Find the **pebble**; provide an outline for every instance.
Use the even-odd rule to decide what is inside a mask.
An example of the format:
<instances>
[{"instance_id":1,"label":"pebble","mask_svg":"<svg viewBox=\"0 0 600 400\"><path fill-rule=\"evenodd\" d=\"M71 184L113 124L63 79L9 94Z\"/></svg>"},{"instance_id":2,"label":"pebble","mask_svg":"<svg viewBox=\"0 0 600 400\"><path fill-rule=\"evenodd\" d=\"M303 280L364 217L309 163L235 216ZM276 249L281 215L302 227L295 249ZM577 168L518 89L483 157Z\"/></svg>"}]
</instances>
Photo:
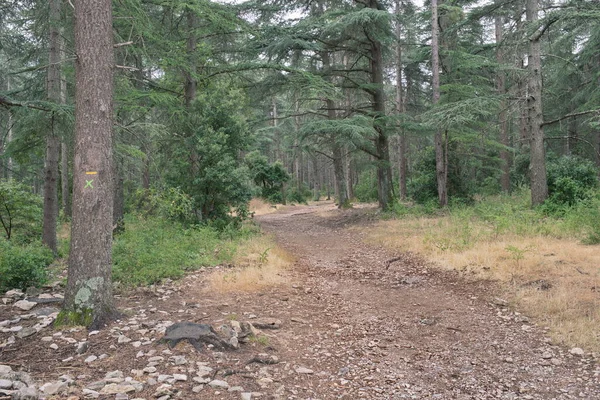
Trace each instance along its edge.
<instances>
[{"instance_id":1,"label":"pebble","mask_svg":"<svg viewBox=\"0 0 600 400\"><path fill-rule=\"evenodd\" d=\"M312 374L315 372L311 369L310 369L303 367L299 367L294 370L299 374Z\"/></svg>"},{"instance_id":2,"label":"pebble","mask_svg":"<svg viewBox=\"0 0 600 400\"><path fill-rule=\"evenodd\" d=\"M220 388L225 389L229 388L229 384L225 381L219 380L213 380L209 382L208 385L214 388Z\"/></svg>"},{"instance_id":3,"label":"pebble","mask_svg":"<svg viewBox=\"0 0 600 400\"><path fill-rule=\"evenodd\" d=\"M576 347L575 347L570 350L570 354L578 356L584 356L585 354L584 350L580 348Z\"/></svg>"},{"instance_id":4,"label":"pebble","mask_svg":"<svg viewBox=\"0 0 600 400\"><path fill-rule=\"evenodd\" d=\"M27 300L19 300L13 304L13 308L14 307L18 308L24 311L28 311L30 310L38 304L35 302L31 302Z\"/></svg>"},{"instance_id":5,"label":"pebble","mask_svg":"<svg viewBox=\"0 0 600 400\"><path fill-rule=\"evenodd\" d=\"M98 357L94 355L91 355L87 357L84 361L86 363L90 363L98 359Z\"/></svg>"}]
</instances>

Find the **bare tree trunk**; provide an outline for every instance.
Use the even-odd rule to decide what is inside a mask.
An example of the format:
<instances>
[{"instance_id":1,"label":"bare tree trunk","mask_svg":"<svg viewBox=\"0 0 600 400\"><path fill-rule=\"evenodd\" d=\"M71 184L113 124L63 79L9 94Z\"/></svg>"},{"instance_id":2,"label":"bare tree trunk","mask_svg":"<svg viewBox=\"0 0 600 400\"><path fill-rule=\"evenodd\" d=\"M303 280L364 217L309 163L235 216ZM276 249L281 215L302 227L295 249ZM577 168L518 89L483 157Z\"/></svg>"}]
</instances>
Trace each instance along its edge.
<instances>
[{"instance_id":1,"label":"bare tree trunk","mask_svg":"<svg viewBox=\"0 0 600 400\"><path fill-rule=\"evenodd\" d=\"M509 142L508 125L506 109L506 101L502 100L500 104L499 121L500 130L499 135L500 143L506 147L500 150L500 157L502 164L501 168L502 172L500 180L502 191L508 193L510 190L510 159L508 150ZM504 62L504 58L502 49L503 31L504 17L500 16L495 16L496 53L496 58L499 65L500 65ZM497 90L499 95L504 95L506 92L505 75L501 70L498 74L496 82Z\"/></svg>"},{"instance_id":2,"label":"bare tree trunk","mask_svg":"<svg viewBox=\"0 0 600 400\"><path fill-rule=\"evenodd\" d=\"M403 78L402 58L401 29L400 22L397 22L396 29L396 40L397 42L396 49L396 110L398 115L403 115L406 111L402 78ZM399 189L399 195L401 200L406 200L407 196L407 148L406 136L403 127L400 127L398 141L398 167ZM400 1L396 0L395 6L397 16L401 15Z\"/></svg>"},{"instance_id":3,"label":"bare tree trunk","mask_svg":"<svg viewBox=\"0 0 600 400\"><path fill-rule=\"evenodd\" d=\"M76 324L98 329L117 315L113 301L111 277L112 255L113 173L113 71L114 65L112 19L112 2L108 0L75 0L75 47L77 56L76 67L75 150L73 178L73 215L67 286L62 310L57 319L57 324Z\"/></svg>"},{"instance_id":4,"label":"bare tree trunk","mask_svg":"<svg viewBox=\"0 0 600 400\"><path fill-rule=\"evenodd\" d=\"M537 31L529 39L530 50L528 56L528 72L529 79L527 100L528 110L528 123L530 142L530 152L531 156L530 161L532 205L537 205L543 203L548 196L548 191L545 158L544 137L544 132L541 124L543 123L542 100L542 89L541 52L540 35ZM538 19L538 0L527 0L526 7L526 16L528 25L533 25Z\"/></svg>"},{"instance_id":5,"label":"bare tree trunk","mask_svg":"<svg viewBox=\"0 0 600 400\"><path fill-rule=\"evenodd\" d=\"M389 145L385 123L385 118L386 114L385 105L384 79L383 68L384 68L382 43L376 38L368 37L370 44L370 68L371 82L374 87L371 92L373 109L375 116L375 129L377 133L375 140L377 159L378 202L381 209L386 210L390 205L393 197L392 174L389 151ZM380 5L378 0L370 0L368 4L371 9L379 9Z\"/></svg>"},{"instance_id":6,"label":"bare tree trunk","mask_svg":"<svg viewBox=\"0 0 600 400\"><path fill-rule=\"evenodd\" d=\"M14 121L13 120L12 112L9 108L8 113L8 128L6 140L4 145L5 149L11 142L13 137L13 125ZM6 177L9 181L13 176L13 159L9 156L7 160ZM10 76L8 76L6 81L7 89L10 93L11 87L10 82Z\"/></svg>"},{"instance_id":7,"label":"bare tree trunk","mask_svg":"<svg viewBox=\"0 0 600 400\"><path fill-rule=\"evenodd\" d=\"M57 252L57 238L56 233L58 210L58 190L60 141L57 130L55 114L51 112L51 125L46 137L46 149L44 173L44 197L42 242L52 250L55 255ZM49 64L47 70L47 96L49 101L57 104L61 103L61 39L59 26L60 22L61 4L60 0L49 0L49 23L50 27L49 36Z\"/></svg>"},{"instance_id":8,"label":"bare tree trunk","mask_svg":"<svg viewBox=\"0 0 600 400\"><path fill-rule=\"evenodd\" d=\"M320 182L321 174L320 170L319 159L317 155L313 156L313 171L314 187L313 185L314 191L313 200L315 201L319 201L320 199L320 191L321 187Z\"/></svg>"},{"instance_id":9,"label":"bare tree trunk","mask_svg":"<svg viewBox=\"0 0 600 400\"><path fill-rule=\"evenodd\" d=\"M71 192L69 182L70 182L69 175L69 144L71 136L63 132L61 143L61 167L60 171L61 175L61 203L65 219L70 219L72 214L71 207ZM61 67L61 77L60 92L61 104L67 104L67 80Z\"/></svg>"},{"instance_id":10,"label":"bare tree trunk","mask_svg":"<svg viewBox=\"0 0 600 400\"><path fill-rule=\"evenodd\" d=\"M448 203L447 188L447 175L446 160L444 140L444 134L442 129L438 128L435 135L436 172L439 205L444 208ZM432 18L432 74L433 105L438 104L440 99L439 52L439 38L438 9L437 0L431 0Z\"/></svg>"}]
</instances>

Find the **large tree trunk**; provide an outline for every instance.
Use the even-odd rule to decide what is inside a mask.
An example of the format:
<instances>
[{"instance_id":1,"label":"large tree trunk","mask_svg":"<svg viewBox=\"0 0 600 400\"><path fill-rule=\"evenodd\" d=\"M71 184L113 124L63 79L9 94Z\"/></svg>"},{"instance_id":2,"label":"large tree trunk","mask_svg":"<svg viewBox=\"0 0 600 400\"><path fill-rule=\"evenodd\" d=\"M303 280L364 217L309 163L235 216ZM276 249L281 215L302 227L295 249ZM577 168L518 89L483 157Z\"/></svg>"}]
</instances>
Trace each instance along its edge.
<instances>
[{"instance_id":1,"label":"large tree trunk","mask_svg":"<svg viewBox=\"0 0 600 400\"><path fill-rule=\"evenodd\" d=\"M530 141L530 162L532 205L538 205L544 202L548 196L548 190L545 160L544 133L542 126L543 121L542 102L542 87L541 54L540 33L536 32L529 39L528 70L528 94L527 98L528 114L528 126ZM538 18L538 0L527 0L526 7L526 16L528 25L533 25Z\"/></svg>"},{"instance_id":2,"label":"large tree trunk","mask_svg":"<svg viewBox=\"0 0 600 400\"><path fill-rule=\"evenodd\" d=\"M370 68L371 82L374 87L371 92L372 100L372 105L375 116L375 129L377 133L375 142L377 161L378 202L381 209L386 210L390 206L393 197L392 174L389 150L389 143L387 135L387 127L385 121L386 114L385 105L384 80L383 68L384 68L382 43L377 38L369 37L370 45ZM369 7L375 9L381 8L377 0L369 0Z\"/></svg>"},{"instance_id":3,"label":"large tree trunk","mask_svg":"<svg viewBox=\"0 0 600 400\"><path fill-rule=\"evenodd\" d=\"M402 58L401 29L400 23L397 21L396 30L396 111L398 115L402 115L406 112L404 97L404 92L402 79L403 77ZM406 136L403 128L400 126L398 141L398 166L399 188L399 196L401 200L406 200L407 196L407 148ZM397 16L401 15L400 1L396 0L395 6Z\"/></svg>"},{"instance_id":4,"label":"large tree trunk","mask_svg":"<svg viewBox=\"0 0 600 400\"><path fill-rule=\"evenodd\" d=\"M42 242L52 250L55 255L57 252L57 240L56 231L58 211L58 185L60 145L60 141L57 131L57 125L54 113L51 113L50 131L46 135L46 149L44 173L44 197ZM61 69L60 65L61 59L60 14L61 0L49 0L49 7L49 46L49 64L47 70L47 96L49 101L57 104L61 103Z\"/></svg>"},{"instance_id":5,"label":"large tree trunk","mask_svg":"<svg viewBox=\"0 0 600 400\"><path fill-rule=\"evenodd\" d=\"M331 143L332 158L335 186L335 193L338 198L338 208L343 208L348 206L347 188L346 177L344 171L342 146L338 141L335 135L331 135L329 139ZM335 120L337 117L335 109L335 102L331 99L326 99L327 113L329 120ZM329 53L326 50L321 53L324 69L327 74L331 68L331 61ZM331 80L331 76L327 79Z\"/></svg>"},{"instance_id":6,"label":"large tree trunk","mask_svg":"<svg viewBox=\"0 0 600 400\"><path fill-rule=\"evenodd\" d=\"M498 116L499 120L499 140L502 145L505 146L500 152L500 158L502 163L501 168L502 172L500 182L501 180L501 187L503 192L508 193L510 190L510 162L509 153L507 149L509 145L508 125L506 107L506 101L502 100L500 103L500 111ZM500 65L504 62L504 58L502 49L503 31L504 17L500 16L495 16L496 53L496 58L499 65ZM505 77L504 72L499 71L496 80L497 91L499 95L504 95L506 91Z\"/></svg>"},{"instance_id":7,"label":"large tree trunk","mask_svg":"<svg viewBox=\"0 0 600 400\"><path fill-rule=\"evenodd\" d=\"M443 130L439 128L436 131L434 142L435 150L437 186L439 206L443 207L447 206L448 202L447 189L447 158L445 153L446 147L444 143L445 136ZM432 75L433 105L438 104L440 99L439 50L439 33L437 0L431 0L432 18Z\"/></svg>"},{"instance_id":8,"label":"large tree trunk","mask_svg":"<svg viewBox=\"0 0 600 400\"><path fill-rule=\"evenodd\" d=\"M76 91L75 126L75 149L73 179L73 211L71 241L71 250L69 258L68 279L63 308L57 320L58 324L77 324L96 329L115 316L116 312L113 301L111 276L112 256L113 174L113 70L114 66L112 20L112 0L75 0L75 7Z\"/></svg>"}]
</instances>

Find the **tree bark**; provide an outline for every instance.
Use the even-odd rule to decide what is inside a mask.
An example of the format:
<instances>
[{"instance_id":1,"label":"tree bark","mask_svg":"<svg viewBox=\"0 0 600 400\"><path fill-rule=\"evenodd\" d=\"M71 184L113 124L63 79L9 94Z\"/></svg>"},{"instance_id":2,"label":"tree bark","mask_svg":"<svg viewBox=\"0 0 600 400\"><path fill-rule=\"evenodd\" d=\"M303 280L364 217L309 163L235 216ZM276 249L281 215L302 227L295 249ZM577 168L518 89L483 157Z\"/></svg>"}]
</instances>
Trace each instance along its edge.
<instances>
[{"instance_id":1,"label":"tree bark","mask_svg":"<svg viewBox=\"0 0 600 400\"><path fill-rule=\"evenodd\" d=\"M548 191L545 159L544 132L542 127L543 119L542 102L541 47L539 35L534 34L529 39L528 70L528 93L527 97L528 115L528 126L530 142L530 162L532 205L538 205L544 202L548 196ZM538 0L527 0L526 7L526 16L528 25L532 25L538 20Z\"/></svg>"},{"instance_id":2,"label":"tree bark","mask_svg":"<svg viewBox=\"0 0 600 400\"><path fill-rule=\"evenodd\" d=\"M57 240L56 231L58 211L58 187L60 140L57 131L57 122L53 111L50 118L50 129L46 137L46 148L44 172L44 194L43 219L42 242L51 249L53 253L57 254ZM61 103L61 40L59 27L60 23L61 0L49 0L49 64L47 70L47 96L49 101L57 104Z\"/></svg>"},{"instance_id":3,"label":"tree bark","mask_svg":"<svg viewBox=\"0 0 600 400\"><path fill-rule=\"evenodd\" d=\"M502 100L500 103L500 111L498 116L499 120L499 140L502 145L506 147L500 151L500 158L502 163L501 168L502 171L500 180L502 191L506 193L510 192L510 159L508 150L509 142L508 125L506 109L506 101ZM503 32L504 17L500 16L495 16L495 23L496 49L496 58L499 65L503 65L504 59L502 48ZM504 95L506 91L505 77L504 72L500 71L497 76L496 81L497 90L499 95Z\"/></svg>"},{"instance_id":4,"label":"tree bark","mask_svg":"<svg viewBox=\"0 0 600 400\"><path fill-rule=\"evenodd\" d=\"M445 149L444 140L444 133L439 127L436 131L434 142L435 148L436 168L436 172L438 196L439 206L444 207L448 205L447 186L447 174ZM440 99L439 50L439 38L438 9L437 0L431 0L432 18L432 78L433 100L434 105L438 104Z\"/></svg>"},{"instance_id":5,"label":"tree bark","mask_svg":"<svg viewBox=\"0 0 600 400\"><path fill-rule=\"evenodd\" d=\"M113 175L113 70L114 66L111 0L75 0L75 7L76 92L75 129L75 147L73 179L73 216L67 284L63 308L57 319L57 324L78 324L97 329L117 315L113 301L111 275L112 255Z\"/></svg>"},{"instance_id":6,"label":"tree bark","mask_svg":"<svg viewBox=\"0 0 600 400\"><path fill-rule=\"evenodd\" d=\"M396 31L396 111L398 115L403 115L406 111L404 96L404 91L402 79L403 77L402 58L401 29L400 22L397 20ZM401 200L406 200L407 196L407 148L406 136L403 127L400 125L398 141L398 167L399 189L399 196ZM400 1L396 0L395 4L397 18L401 15Z\"/></svg>"},{"instance_id":7,"label":"tree bark","mask_svg":"<svg viewBox=\"0 0 600 400\"><path fill-rule=\"evenodd\" d=\"M383 69L384 67L382 43L377 39L373 37L369 37L370 47L370 70L371 82L374 87L371 94L372 100L372 106L375 118L375 129L377 133L375 140L377 159L378 202L381 209L385 210L389 208L393 197L392 176L389 148L389 143L387 135L386 113L385 104L384 79ZM375 0L369 0L369 7L373 9L380 9L379 1Z\"/></svg>"}]
</instances>

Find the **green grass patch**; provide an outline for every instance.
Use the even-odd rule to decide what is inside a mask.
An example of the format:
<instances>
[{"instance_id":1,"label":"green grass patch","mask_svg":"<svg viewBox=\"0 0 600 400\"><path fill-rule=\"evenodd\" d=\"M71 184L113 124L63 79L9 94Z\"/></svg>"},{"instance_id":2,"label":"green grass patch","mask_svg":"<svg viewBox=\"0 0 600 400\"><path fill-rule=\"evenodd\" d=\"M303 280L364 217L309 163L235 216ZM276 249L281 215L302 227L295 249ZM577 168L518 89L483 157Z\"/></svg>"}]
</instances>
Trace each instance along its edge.
<instances>
[{"instance_id":1,"label":"green grass patch","mask_svg":"<svg viewBox=\"0 0 600 400\"><path fill-rule=\"evenodd\" d=\"M445 217L440 223L448 227L444 230L437 230L444 236L443 240L433 239L439 241L439 246L446 248L464 249L480 240L489 240L505 234L513 234L521 236L534 236L541 235L560 239L564 238L576 239L588 244L600 244L600 192L596 192L572 206L564 206L558 213L549 213L547 206L532 208L529 190L521 190L510 195L500 195L483 197L468 205L462 204L452 205L445 209L439 209L433 204L413 204L397 203L386 216L406 219L428 217L434 218Z\"/></svg>"},{"instance_id":2,"label":"green grass patch","mask_svg":"<svg viewBox=\"0 0 600 400\"><path fill-rule=\"evenodd\" d=\"M39 287L48 281L48 266L55 260L51 250L39 242L34 242L24 245L19 245L7 240L0 238L0 291L18 288L24 290L31 286Z\"/></svg>"},{"instance_id":3,"label":"green grass patch","mask_svg":"<svg viewBox=\"0 0 600 400\"><path fill-rule=\"evenodd\" d=\"M205 226L187 227L179 223L155 217L144 218L130 214L126 219L126 230L115 238L113 248L113 279L128 287L152 284L157 283L166 278L174 279L182 277L186 271L194 270L208 266L214 266L231 260L235 252L239 237L243 236L245 231L240 232L235 238L230 235L226 240L216 229Z\"/></svg>"}]
</instances>

